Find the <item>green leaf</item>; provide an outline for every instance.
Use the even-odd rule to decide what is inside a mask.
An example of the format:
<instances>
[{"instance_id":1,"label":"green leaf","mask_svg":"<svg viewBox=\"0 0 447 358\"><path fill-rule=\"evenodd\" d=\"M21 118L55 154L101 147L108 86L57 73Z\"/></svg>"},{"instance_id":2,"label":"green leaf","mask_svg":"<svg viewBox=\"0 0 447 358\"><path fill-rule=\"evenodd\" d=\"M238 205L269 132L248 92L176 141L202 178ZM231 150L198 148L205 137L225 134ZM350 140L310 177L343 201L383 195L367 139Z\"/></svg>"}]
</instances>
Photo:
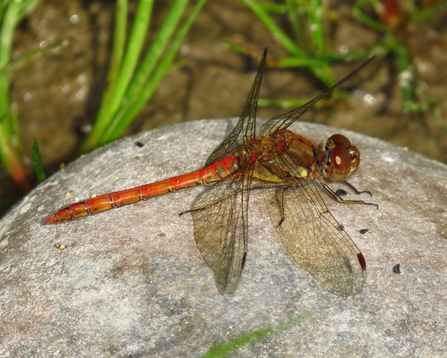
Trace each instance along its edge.
<instances>
[{"instance_id":1,"label":"green leaf","mask_svg":"<svg viewBox=\"0 0 447 358\"><path fill-rule=\"evenodd\" d=\"M224 357L246 345L255 343L268 337L301 324L310 319L311 315L308 311L304 313L293 317L274 325L273 325L243 334L223 344L214 345L202 358L209 358Z\"/></svg>"},{"instance_id":2,"label":"green leaf","mask_svg":"<svg viewBox=\"0 0 447 358\"><path fill-rule=\"evenodd\" d=\"M32 148L32 159L35 173L36 173L37 178L38 182L42 182L46 179L46 175L43 168L41 157L39 150L39 146L37 141L35 137L34 138Z\"/></svg>"}]
</instances>

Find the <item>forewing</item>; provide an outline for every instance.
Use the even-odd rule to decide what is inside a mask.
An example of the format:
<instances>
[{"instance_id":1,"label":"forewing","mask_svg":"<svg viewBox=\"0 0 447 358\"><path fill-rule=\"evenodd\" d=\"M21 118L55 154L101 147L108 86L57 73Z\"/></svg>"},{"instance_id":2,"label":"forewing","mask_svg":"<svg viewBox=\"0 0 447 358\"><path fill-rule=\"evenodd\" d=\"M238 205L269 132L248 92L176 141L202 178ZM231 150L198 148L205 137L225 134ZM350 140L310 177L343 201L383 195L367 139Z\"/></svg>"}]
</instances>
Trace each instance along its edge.
<instances>
[{"instance_id":1,"label":"forewing","mask_svg":"<svg viewBox=\"0 0 447 358\"><path fill-rule=\"evenodd\" d=\"M259 68L246 101L242 112L237 124L230 134L226 137L221 145L215 149L207 160L206 166L210 165L227 156L232 154L238 150L241 144L247 144L255 136L256 116L257 104L265 66L265 62L267 53L267 49L265 49L260 63Z\"/></svg>"},{"instance_id":2,"label":"forewing","mask_svg":"<svg viewBox=\"0 0 447 358\"><path fill-rule=\"evenodd\" d=\"M216 283L223 292L231 293L236 289L243 266L247 249L247 215L249 191L242 188L247 186L250 178L245 176L245 184L243 180L243 172L239 171L212 186L208 187L200 193L193 203L191 212L194 223L194 236L198 247L204 259L214 272Z\"/></svg>"},{"instance_id":3,"label":"forewing","mask_svg":"<svg viewBox=\"0 0 447 358\"><path fill-rule=\"evenodd\" d=\"M292 123L302 116L305 112L311 108L319 101L323 98L331 93L338 87L348 80L372 61L376 57L372 57L369 59L333 86L302 106L298 108L273 118L268 121L262 126L259 135L265 135L272 134L278 130L284 130L289 127Z\"/></svg>"},{"instance_id":4,"label":"forewing","mask_svg":"<svg viewBox=\"0 0 447 358\"><path fill-rule=\"evenodd\" d=\"M308 271L312 276L329 290L345 296L361 293L365 280L365 271L360 262L364 263L363 257L356 245L328 210L315 183L308 177L286 184L294 186L265 190L268 210L279 235L287 250L302 268ZM284 165L288 166L286 157L278 159L284 161ZM283 208L283 215L284 219L281 223L281 208Z\"/></svg>"}]
</instances>

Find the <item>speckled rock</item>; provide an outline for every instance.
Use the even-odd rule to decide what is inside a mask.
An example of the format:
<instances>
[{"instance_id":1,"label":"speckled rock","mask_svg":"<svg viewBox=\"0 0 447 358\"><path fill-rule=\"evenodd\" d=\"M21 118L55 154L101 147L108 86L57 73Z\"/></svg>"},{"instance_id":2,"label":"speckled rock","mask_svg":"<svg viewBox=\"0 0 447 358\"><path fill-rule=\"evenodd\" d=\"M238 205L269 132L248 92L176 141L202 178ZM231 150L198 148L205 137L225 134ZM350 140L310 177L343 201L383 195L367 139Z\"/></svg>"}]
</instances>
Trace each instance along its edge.
<instances>
[{"instance_id":1,"label":"speckled rock","mask_svg":"<svg viewBox=\"0 0 447 358\"><path fill-rule=\"evenodd\" d=\"M285 322L294 317L303 317L287 329L238 349L233 353L235 357L358 356L381 356L426 357L447 356L447 166L369 137L317 125L298 123L292 128L316 139L324 139L335 131L347 135L362 152L362 166L350 182L359 188L371 190L379 207L342 205L327 198L328 207L363 252L368 265L366 284L361 295L345 298L328 292L295 264L282 247L263 206L264 202L260 193L252 192L250 204L248 255L239 285L233 295L221 295L215 285L212 272L203 260L195 244L191 216L178 214L187 209L201 188L191 188L60 225L44 226L44 219L61 206L98 194L139 185L200 168L234 123L230 120L203 120L159 129L125 138L86 155L61 170L39 186L3 218L0 227L0 357L32 356L91 357L195 357L205 354L213 345L221 344L250 332ZM395 264L400 264L400 275L393 272ZM364 235L360 229L370 229Z\"/></svg>"}]
</instances>

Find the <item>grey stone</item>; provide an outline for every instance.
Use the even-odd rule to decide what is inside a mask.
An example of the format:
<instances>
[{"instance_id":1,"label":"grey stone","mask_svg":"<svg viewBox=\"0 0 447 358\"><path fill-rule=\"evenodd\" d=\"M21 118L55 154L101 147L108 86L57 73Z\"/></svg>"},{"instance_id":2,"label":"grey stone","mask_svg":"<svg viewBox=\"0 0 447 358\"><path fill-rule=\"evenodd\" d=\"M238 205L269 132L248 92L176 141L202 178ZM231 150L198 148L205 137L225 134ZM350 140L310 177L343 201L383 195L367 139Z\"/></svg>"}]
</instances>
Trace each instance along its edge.
<instances>
[{"instance_id":1,"label":"grey stone","mask_svg":"<svg viewBox=\"0 0 447 358\"><path fill-rule=\"evenodd\" d=\"M62 169L36 188L3 218L0 227L0 357L44 356L77 357L195 357L205 354L212 346L263 328L272 327L293 317L303 318L287 329L238 349L232 355L236 357L357 356L381 356L426 357L447 356L447 169L445 165L375 139L350 132L307 123L297 123L291 128L321 141L334 132L345 134L359 147L362 157L360 169L350 181L356 188L371 190L373 197L361 197L379 204L379 211L371 206L354 206L339 204L327 197L326 202L335 218L340 220L367 260L367 279L362 294L345 298L328 292L295 264L282 247L265 211L261 193L252 192L249 214L249 243L247 259L238 288L232 295L221 295L214 282L213 273L202 259L194 241L191 215L177 215L188 208L202 188L195 187L59 225L43 226L44 219L58 208L91 196L140 185L200 168L234 123L229 120L203 120L159 129L125 138L84 156ZM401 274L393 273L393 266L400 263ZM63 251L55 247L56 242L67 246ZM362 235L358 231L365 228L370 230Z\"/></svg>"}]
</instances>

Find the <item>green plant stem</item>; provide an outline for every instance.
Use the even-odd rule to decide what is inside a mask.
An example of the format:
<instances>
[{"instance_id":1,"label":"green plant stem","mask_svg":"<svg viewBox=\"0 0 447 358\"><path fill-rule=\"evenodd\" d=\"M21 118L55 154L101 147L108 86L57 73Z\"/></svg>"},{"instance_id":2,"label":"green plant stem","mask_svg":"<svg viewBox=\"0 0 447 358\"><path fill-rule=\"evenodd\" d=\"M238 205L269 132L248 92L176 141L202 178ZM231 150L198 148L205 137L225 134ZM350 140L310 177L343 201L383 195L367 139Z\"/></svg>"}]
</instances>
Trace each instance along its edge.
<instances>
[{"instance_id":1,"label":"green plant stem","mask_svg":"<svg viewBox=\"0 0 447 358\"><path fill-rule=\"evenodd\" d=\"M141 56L130 44L136 42L140 43L145 37L146 33L135 29L136 23L129 39L129 43L126 49L125 59L120 69L115 71L120 73L116 75L108 75L111 82L116 76L117 79L115 83L110 83L110 89L104 98L97 120L91 133L81 148L82 153L92 150L96 147L117 139L124 129L128 126L150 98L170 68L176 53L194 20L207 0L198 0L190 14L173 38L174 32L189 2L188 0L176 0L172 5L148 51L143 58L137 71L132 63L132 72L126 66L126 58L130 57L134 59ZM148 25L150 18L144 19ZM137 13L143 10L139 7ZM118 59L113 63L119 63ZM138 37L137 41L134 37Z\"/></svg>"},{"instance_id":2,"label":"green plant stem","mask_svg":"<svg viewBox=\"0 0 447 358\"><path fill-rule=\"evenodd\" d=\"M146 54L139 69L131 83L123 99L121 108L111 119L108 127L105 131L103 137L99 143L100 146L116 138L114 134L118 125L124 129L128 125L120 126L121 117L125 107L129 107L128 102L135 102L138 98L145 97L142 92L145 84L152 81L154 76L160 74L163 79L165 72L160 68L161 64L155 67L168 43L169 39L172 35L188 3L188 0L181 0L175 2L172 6L149 50ZM140 109L134 112L138 113ZM158 82L155 86L157 88Z\"/></svg>"},{"instance_id":3,"label":"green plant stem","mask_svg":"<svg viewBox=\"0 0 447 358\"><path fill-rule=\"evenodd\" d=\"M24 164L22 160L21 153L16 150L16 145L10 141L10 134L6 129L5 131L5 126L0 125L0 156L1 156L3 165L14 181L23 193L27 193L31 190L32 186L31 181L29 177L29 170Z\"/></svg>"},{"instance_id":4,"label":"green plant stem","mask_svg":"<svg viewBox=\"0 0 447 358\"><path fill-rule=\"evenodd\" d=\"M113 74L108 78L116 81L109 83L109 87L104 95L100 110L92 130L80 151L86 152L96 147L105 130L109 126L110 120L117 111L134 72L138 60L140 56L141 50L150 21L152 12L153 0L141 0L138 6L134 23L123 61L121 65L122 48L114 49L113 55L119 57L112 60L113 68ZM119 1L117 11L117 26L122 26L115 30L119 32L125 31L125 27L126 21L122 19L122 16L127 16L127 1ZM115 36L120 39L124 35L121 33ZM122 40L115 47L123 46Z\"/></svg>"},{"instance_id":5,"label":"green plant stem","mask_svg":"<svg viewBox=\"0 0 447 358\"><path fill-rule=\"evenodd\" d=\"M115 139L131 122L141 110L152 95L170 68L173 60L178 50L195 18L207 0L199 0L189 16L172 41L169 48L158 65L157 69L149 79L142 83L129 88L129 95L127 95L123 104L121 111L116 114L116 119L105 134L103 144ZM168 36L166 39L155 40L153 47L161 49L168 40ZM149 53L146 59L148 64L152 62L150 54ZM142 91L138 97L136 94L137 90Z\"/></svg>"},{"instance_id":6,"label":"green plant stem","mask_svg":"<svg viewBox=\"0 0 447 358\"><path fill-rule=\"evenodd\" d=\"M33 141L32 150L32 158L35 174L36 172L37 180L39 183L45 180L46 179L46 175L44 170L43 167L41 156L39 150L39 146L37 141L35 137L34 137Z\"/></svg>"},{"instance_id":7,"label":"green plant stem","mask_svg":"<svg viewBox=\"0 0 447 358\"><path fill-rule=\"evenodd\" d=\"M254 0L239 0L244 4L250 8L257 16L276 40L294 57L299 58L305 58L310 57L303 52L298 46L275 22L272 17L270 17L265 8L261 4ZM311 33L314 45L320 53L325 52L324 37L321 9L322 6L319 0L312 0L309 7L309 11L315 13L311 16L309 16L312 21L311 26L312 26ZM308 69L323 82L329 87L334 84L333 78L328 64L326 62L325 64L316 66L309 66ZM298 13L297 4L287 3L288 11L292 14ZM298 30L297 36L302 37L304 30Z\"/></svg>"},{"instance_id":8,"label":"green plant stem","mask_svg":"<svg viewBox=\"0 0 447 358\"><path fill-rule=\"evenodd\" d=\"M19 21L31 11L38 1L34 0L24 1L12 0L8 3L3 3L1 8L0 19L1 23L0 38L1 38L0 45L0 160L7 171L14 181L24 193L28 192L31 188L32 184L27 167L23 164L22 157L18 126L18 122L14 107L10 107L9 90L9 74L7 67L10 61L13 36L15 27Z\"/></svg>"}]
</instances>

